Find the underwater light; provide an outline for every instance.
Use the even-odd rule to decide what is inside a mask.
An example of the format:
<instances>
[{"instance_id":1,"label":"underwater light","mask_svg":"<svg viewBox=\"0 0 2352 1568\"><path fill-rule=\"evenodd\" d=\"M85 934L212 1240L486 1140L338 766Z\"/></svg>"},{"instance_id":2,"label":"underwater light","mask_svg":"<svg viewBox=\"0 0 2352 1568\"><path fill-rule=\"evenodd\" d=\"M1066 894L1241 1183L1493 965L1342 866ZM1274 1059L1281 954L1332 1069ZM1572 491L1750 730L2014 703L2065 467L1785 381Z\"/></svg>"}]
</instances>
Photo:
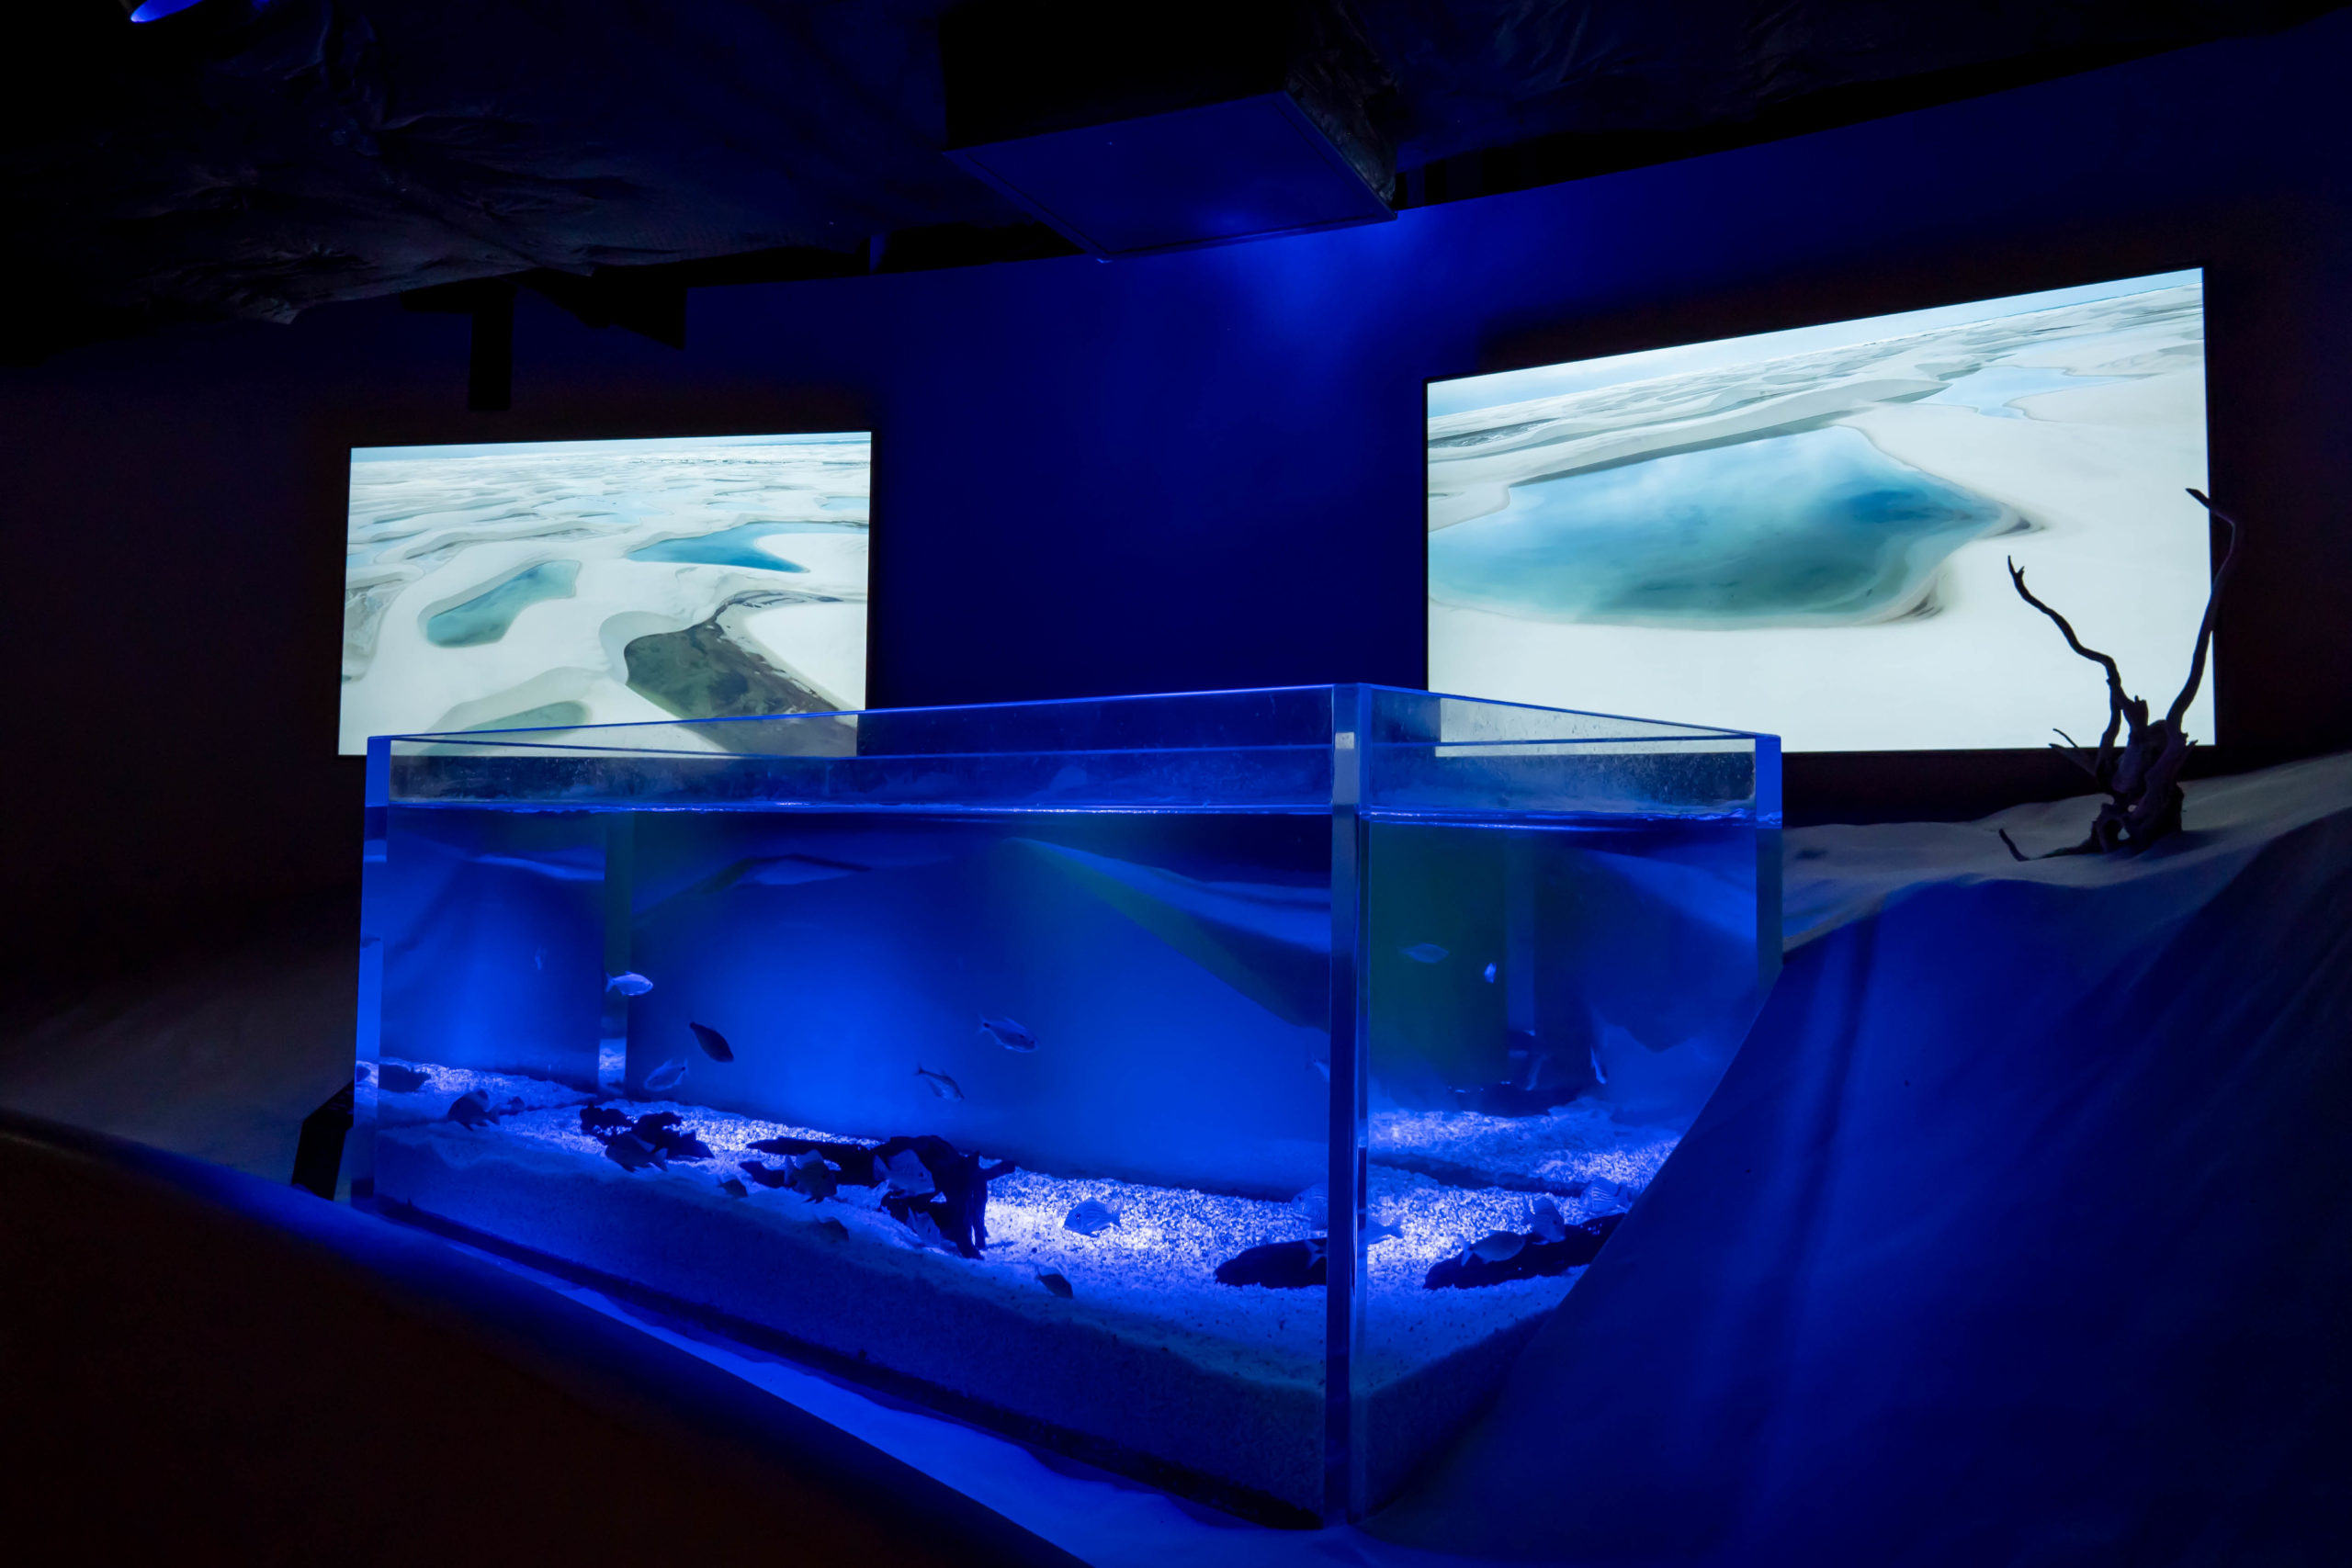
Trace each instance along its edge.
<instances>
[{"instance_id":1,"label":"underwater light","mask_svg":"<svg viewBox=\"0 0 2352 1568\"><path fill-rule=\"evenodd\" d=\"M134 23L147 23L161 20L205 3L205 0L146 0L129 11L129 19Z\"/></svg>"}]
</instances>

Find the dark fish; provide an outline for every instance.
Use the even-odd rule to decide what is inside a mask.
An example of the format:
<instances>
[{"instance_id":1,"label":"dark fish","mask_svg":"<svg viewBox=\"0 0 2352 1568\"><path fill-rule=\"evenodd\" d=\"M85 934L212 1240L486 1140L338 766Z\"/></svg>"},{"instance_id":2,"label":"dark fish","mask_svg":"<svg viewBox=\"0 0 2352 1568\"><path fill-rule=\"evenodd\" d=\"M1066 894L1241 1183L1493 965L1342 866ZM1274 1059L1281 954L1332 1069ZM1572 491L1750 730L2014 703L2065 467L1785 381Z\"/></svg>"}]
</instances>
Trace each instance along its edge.
<instances>
[{"instance_id":1,"label":"dark fish","mask_svg":"<svg viewBox=\"0 0 2352 1568\"><path fill-rule=\"evenodd\" d=\"M504 1116L521 1113L528 1108L520 1097L511 1097L493 1110L493 1114L497 1116Z\"/></svg>"},{"instance_id":2,"label":"dark fish","mask_svg":"<svg viewBox=\"0 0 2352 1568\"><path fill-rule=\"evenodd\" d=\"M625 972L621 974L608 976L605 988L632 998L648 993L653 987L652 982L642 975L633 972Z\"/></svg>"},{"instance_id":3,"label":"dark fish","mask_svg":"<svg viewBox=\"0 0 2352 1568\"><path fill-rule=\"evenodd\" d=\"M1433 943L1424 942L1399 950L1403 955L1419 964L1431 964L1443 961L1449 954L1447 949Z\"/></svg>"},{"instance_id":4,"label":"dark fish","mask_svg":"<svg viewBox=\"0 0 2352 1568\"><path fill-rule=\"evenodd\" d=\"M1100 1201L1090 1200L1081 1202L1071 1209L1066 1217L1063 1228L1091 1237L1107 1228L1120 1225L1119 1214Z\"/></svg>"},{"instance_id":5,"label":"dark fish","mask_svg":"<svg viewBox=\"0 0 2352 1568\"><path fill-rule=\"evenodd\" d=\"M831 1197L837 1190L833 1173L821 1155L812 1150L796 1158L793 1164L792 1186L811 1202Z\"/></svg>"},{"instance_id":6,"label":"dark fish","mask_svg":"<svg viewBox=\"0 0 2352 1568\"><path fill-rule=\"evenodd\" d=\"M751 1143L751 1150L778 1155L793 1159L810 1152L820 1154L838 1172L837 1182L843 1185L871 1187L880 1184L884 1178L871 1149L860 1145L820 1142L812 1140L782 1136Z\"/></svg>"},{"instance_id":7,"label":"dark fish","mask_svg":"<svg viewBox=\"0 0 2352 1568\"><path fill-rule=\"evenodd\" d=\"M992 1018L982 1016L979 1021L980 1032L1009 1050L1023 1054L1036 1051L1039 1043L1035 1033L1012 1018Z\"/></svg>"},{"instance_id":8,"label":"dark fish","mask_svg":"<svg viewBox=\"0 0 2352 1568\"><path fill-rule=\"evenodd\" d=\"M705 1054L717 1062L727 1063L734 1061L734 1055L728 1042L718 1031L691 1021L689 1027Z\"/></svg>"},{"instance_id":9,"label":"dark fish","mask_svg":"<svg viewBox=\"0 0 2352 1568\"><path fill-rule=\"evenodd\" d=\"M919 1066L914 1072L938 1098L951 1101L962 1101L966 1096L953 1077L943 1072L933 1072Z\"/></svg>"},{"instance_id":10,"label":"dark fish","mask_svg":"<svg viewBox=\"0 0 2352 1568\"><path fill-rule=\"evenodd\" d=\"M748 1189L741 1179L734 1178L727 1178L718 1184L721 1190L732 1197L741 1199L748 1197Z\"/></svg>"},{"instance_id":11,"label":"dark fish","mask_svg":"<svg viewBox=\"0 0 2352 1568\"><path fill-rule=\"evenodd\" d=\"M584 1107L580 1113L580 1123L582 1134L607 1142L616 1134L629 1128L629 1118L624 1113L597 1107Z\"/></svg>"},{"instance_id":12,"label":"dark fish","mask_svg":"<svg viewBox=\"0 0 2352 1568\"><path fill-rule=\"evenodd\" d=\"M360 1063L356 1065L355 1078L356 1083L363 1084L368 1081L370 1075L370 1069L368 1064Z\"/></svg>"},{"instance_id":13,"label":"dark fish","mask_svg":"<svg viewBox=\"0 0 2352 1568\"><path fill-rule=\"evenodd\" d=\"M700 1159L712 1157L712 1152L674 1112L659 1112L639 1118L631 1130L634 1135L668 1159Z\"/></svg>"},{"instance_id":14,"label":"dark fish","mask_svg":"<svg viewBox=\"0 0 2352 1568\"><path fill-rule=\"evenodd\" d=\"M849 1233L845 1224L838 1219L829 1217L820 1220L815 1228L823 1235L834 1243L846 1242Z\"/></svg>"},{"instance_id":15,"label":"dark fish","mask_svg":"<svg viewBox=\"0 0 2352 1568\"><path fill-rule=\"evenodd\" d=\"M1072 1299L1074 1294L1070 1282L1060 1271L1048 1269L1041 1269L1035 1271L1037 1280L1049 1293L1063 1299Z\"/></svg>"},{"instance_id":16,"label":"dark fish","mask_svg":"<svg viewBox=\"0 0 2352 1568\"><path fill-rule=\"evenodd\" d=\"M1259 1285L1274 1289L1295 1289L1326 1284L1328 1238L1319 1236L1306 1240L1262 1245L1247 1250L1218 1266L1215 1275L1219 1283L1230 1285Z\"/></svg>"},{"instance_id":17,"label":"dark fish","mask_svg":"<svg viewBox=\"0 0 2352 1568\"><path fill-rule=\"evenodd\" d=\"M1368 1247L1382 1240L1401 1238L1403 1235L1401 1228L1396 1224L1381 1222L1368 1221L1360 1234L1364 1245Z\"/></svg>"},{"instance_id":18,"label":"dark fish","mask_svg":"<svg viewBox=\"0 0 2352 1568\"><path fill-rule=\"evenodd\" d=\"M1423 1283L1427 1289L1483 1287L1513 1280L1559 1275L1569 1269L1591 1263L1623 1216L1611 1213L1567 1229L1559 1242L1530 1241L1506 1260L1492 1263L1467 1252L1440 1261L1430 1269Z\"/></svg>"},{"instance_id":19,"label":"dark fish","mask_svg":"<svg viewBox=\"0 0 2352 1568\"><path fill-rule=\"evenodd\" d=\"M658 1093L666 1092L679 1084L686 1077L687 1065L683 1058L667 1060L648 1074L642 1083L647 1090Z\"/></svg>"},{"instance_id":20,"label":"dark fish","mask_svg":"<svg viewBox=\"0 0 2352 1568\"><path fill-rule=\"evenodd\" d=\"M761 1186L773 1189L787 1188L792 1185L792 1174L791 1170L775 1168L756 1161L742 1162L741 1168Z\"/></svg>"},{"instance_id":21,"label":"dark fish","mask_svg":"<svg viewBox=\"0 0 2352 1568\"><path fill-rule=\"evenodd\" d=\"M446 1118L469 1128L491 1124L496 1121L498 1113L492 1111L485 1095L477 1090L461 1095L448 1109Z\"/></svg>"},{"instance_id":22,"label":"dark fish","mask_svg":"<svg viewBox=\"0 0 2352 1568\"><path fill-rule=\"evenodd\" d=\"M605 1145L605 1156L627 1170L634 1171L650 1167L660 1167L665 1163L662 1154L631 1133L621 1133Z\"/></svg>"},{"instance_id":23,"label":"dark fish","mask_svg":"<svg viewBox=\"0 0 2352 1568\"><path fill-rule=\"evenodd\" d=\"M928 1175L933 1189L928 1195L895 1190L883 1194L883 1209L911 1227L911 1216L925 1214L948 1245L967 1258L981 1257L987 1242L986 1211L989 1176L1004 1173L1005 1165L986 1170L978 1155L962 1153L943 1137L929 1135L893 1138L873 1151L874 1158L897 1180L906 1163L900 1156L911 1152Z\"/></svg>"},{"instance_id":24,"label":"dark fish","mask_svg":"<svg viewBox=\"0 0 2352 1568\"><path fill-rule=\"evenodd\" d=\"M378 1082L382 1090L396 1093L411 1093L423 1089L430 1080L429 1074L395 1063L381 1063L378 1069Z\"/></svg>"}]
</instances>

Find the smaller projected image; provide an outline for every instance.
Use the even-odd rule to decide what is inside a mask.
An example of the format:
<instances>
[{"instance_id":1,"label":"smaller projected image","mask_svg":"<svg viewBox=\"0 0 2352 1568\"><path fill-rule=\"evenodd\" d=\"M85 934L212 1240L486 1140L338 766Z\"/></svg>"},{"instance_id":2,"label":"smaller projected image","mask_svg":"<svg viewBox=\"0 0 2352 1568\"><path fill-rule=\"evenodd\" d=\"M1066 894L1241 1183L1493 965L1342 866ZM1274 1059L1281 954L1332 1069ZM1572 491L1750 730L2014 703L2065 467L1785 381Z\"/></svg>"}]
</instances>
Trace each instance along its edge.
<instances>
[{"instance_id":1,"label":"smaller projected image","mask_svg":"<svg viewBox=\"0 0 2352 1568\"><path fill-rule=\"evenodd\" d=\"M2103 677L2012 592L2005 558L2161 706L2184 679L2210 570L2207 518L2184 489L2206 484L2201 276L2191 271L1430 384L1427 432L1430 686L1435 691L1778 732L1795 750L2039 747L2059 728L2097 733L2106 716ZM2201 694L2187 717L2192 737L2211 739L2211 697Z\"/></svg>"},{"instance_id":2,"label":"smaller projected image","mask_svg":"<svg viewBox=\"0 0 2352 1568\"><path fill-rule=\"evenodd\" d=\"M849 710L865 705L871 434L861 433L355 448L350 469L340 743L345 753L363 753L369 735Z\"/></svg>"}]
</instances>

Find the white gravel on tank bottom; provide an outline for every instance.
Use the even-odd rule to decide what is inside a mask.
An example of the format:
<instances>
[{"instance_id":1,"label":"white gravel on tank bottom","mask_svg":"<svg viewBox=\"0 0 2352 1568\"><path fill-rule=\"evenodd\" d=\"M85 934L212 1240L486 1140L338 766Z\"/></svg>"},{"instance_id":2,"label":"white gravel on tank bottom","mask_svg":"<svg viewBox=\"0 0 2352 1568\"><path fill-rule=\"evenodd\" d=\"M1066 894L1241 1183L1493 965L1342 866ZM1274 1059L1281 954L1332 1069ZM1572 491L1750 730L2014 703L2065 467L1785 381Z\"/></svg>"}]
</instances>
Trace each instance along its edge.
<instances>
[{"instance_id":1,"label":"white gravel on tank bottom","mask_svg":"<svg viewBox=\"0 0 2352 1568\"><path fill-rule=\"evenodd\" d=\"M1222 1342L1259 1376L1319 1378L1324 1348L1325 1292L1218 1284L1216 1268L1250 1247L1320 1235L1303 1205L1099 1179L1062 1178L1024 1168L990 1182L986 1254L976 1260L933 1249L939 1266L999 1277L1040 1315L1070 1314L1147 1332L1156 1325L1193 1342ZM1492 1231L1528 1232L1532 1194L1521 1190L1453 1187L1419 1173L1374 1166L1367 1205L1371 1219L1402 1233L1373 1243L1367 1260L1368 1321L1375 1377L1383 1378L1475 1344L1555 1306L1583 1270L1466 1290L1426 1290L1429 1268ZM813 1203L793 1190L763 1187L741 1170L747 1160L780 1168L786 1159L749 1146L780 1136L871 1146L875 1142L674 1101L602 1101L632 1119L670 1111L713 1155L634 1173L628 1179L710 1188L731 1177L744 1181L745 1203L786 1222L840 1218L856 1241L919 1253L927 1249L879 1206L884 1189L842 1185L832 1198ZM546 1082L424 1064L405 1064L430 1074L430 1083L413 1094L383 1096L403 1122L440 1121L458 1095L479 1088L495 1105L518 1097L533 1107L476 1131L481 1138L510 1137L607 1166L604 1144L581 1129L580 1110L594 1098ZM1069 1211L1091 1199L1115 1212L1120 1222L1091 1236L1065 1228ZM1609 1207L1564 1195L1555 1200L1570 1225ZM1035 1280L1039 1269L1057 1270L1072 1284L1073 1300L1056 1298Z\"/></svg>"},{"instance_id":2,"label":"white gravel on tank bottom","mask_svg":"<svg viewBox=\"0 0 2352 1568\"><path fill-rule=\"evenodd\" d=\"M1538 1117L1500 1117L1463 1111L1382 1111L1370 1115L1370 1158L1442 1161L1500 1184L1525 1184L1531 1176L1549 1190L1565 1195L1593 1180L1606 1180L1637 1192L1652 1180L1679 1141L1679 1132L1663 1126L1619 1123L1604 1104L1583 1098Z\"/></svg>"}]
</instances>

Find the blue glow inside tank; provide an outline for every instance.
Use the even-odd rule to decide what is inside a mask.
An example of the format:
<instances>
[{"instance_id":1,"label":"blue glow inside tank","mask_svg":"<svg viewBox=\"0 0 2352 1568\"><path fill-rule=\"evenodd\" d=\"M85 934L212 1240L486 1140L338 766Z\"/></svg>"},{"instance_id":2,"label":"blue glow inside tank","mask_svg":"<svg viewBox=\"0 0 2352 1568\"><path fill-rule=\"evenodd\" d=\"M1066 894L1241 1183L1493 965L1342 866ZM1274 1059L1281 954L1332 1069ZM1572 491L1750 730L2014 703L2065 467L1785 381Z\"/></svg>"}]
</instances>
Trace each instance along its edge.
<instances>
[{"instance_id":1,"label":"blue glow inside tank","mask_svg":"<svg viewBox=\"0 0 2352 1568\"><path fill-rule=\"evenodd\" d=\"M1674 1148L1740 1042L1779 964L1779 747L1771 737L1345 685L990 706L376 739L370 746L356 1191L384 1212L513 1251L805 1360L1253 1517L1293 1523L1355 1517L1384 1501L1484 1403Z\"/></svg>"}]
</instances>

